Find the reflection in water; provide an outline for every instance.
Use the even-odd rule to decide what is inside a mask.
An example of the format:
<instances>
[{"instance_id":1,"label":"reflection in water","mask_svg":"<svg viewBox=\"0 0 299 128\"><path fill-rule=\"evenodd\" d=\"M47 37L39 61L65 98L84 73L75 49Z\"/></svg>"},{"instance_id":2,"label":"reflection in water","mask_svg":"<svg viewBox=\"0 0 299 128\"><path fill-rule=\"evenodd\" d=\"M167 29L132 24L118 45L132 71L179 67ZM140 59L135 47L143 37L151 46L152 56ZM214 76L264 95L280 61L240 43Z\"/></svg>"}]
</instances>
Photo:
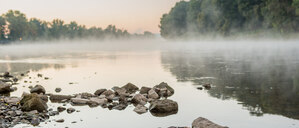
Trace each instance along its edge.
<instances>
[{"instance_id":1,"label":"reflection in water","mask_svg":"<svg viewBox=\"0 0 299 128\"><path fill-rule=\"evenodd\" d=\"M258 52L251 52L247 53L239 51L239 52L244 54L235 54L235 52L223 54L220 52L216 52L210 53L206 52L168 52L162 54L162 61L164 68L170 71L174 75L175 75L178 81L192 81L197 86L198 86L208 83L212 83L212 89L208 90L208 93L212 96L223 100L234 99L242 103L243 107L249 111L251 115L261 116L265 113L282 115L294 119L299 119L299 67L297 55L298 55L298 51L271 55L266 57Z\"/></svg>"},{"instance_id":2,"label":"reflection in water","mask_svg":"<svg viewBox=\"0 0 299 128\"><path fill-rule=\"evenodd\" d=\"M18 73L24 73L28 71L35 71L35 72L45 69L50 68L54 68L55 70L59 70L65 68L65 65L59 64L55 64L39 63L6 63L2 64L0 63L1 67L0 65L0 72L6 72L8 71L15 74Z\"/></svg>"}]
</instances>

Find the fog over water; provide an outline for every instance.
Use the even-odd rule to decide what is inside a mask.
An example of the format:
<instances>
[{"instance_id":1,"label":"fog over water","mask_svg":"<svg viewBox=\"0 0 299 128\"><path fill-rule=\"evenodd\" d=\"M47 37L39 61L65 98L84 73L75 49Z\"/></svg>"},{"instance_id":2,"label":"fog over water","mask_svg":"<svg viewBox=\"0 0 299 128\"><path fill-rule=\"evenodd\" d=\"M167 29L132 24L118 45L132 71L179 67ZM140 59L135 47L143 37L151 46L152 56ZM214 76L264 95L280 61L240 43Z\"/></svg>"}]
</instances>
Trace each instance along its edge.
<instances>
[{"instance_id":1,"label":"fog over water","mask_svg":"<svg viewBox=\"0 0 299 128\"><path fill-rule=\"evenodd\" d=\"M268 127L275 128L295 128L299 126L299 41L295 39L291 40L255 40L251 39L245 40L213 40L191 41L167 41L155 40L96 41L92 40L25 43L0 46L0 72L10 71L13 75L30 71L28 76L20 78L19 85L13 85L19 89L10 95L19 97L24 91L29 92L28 86L39 84L43 85L48 93L55 93L55 87L62 87L62 92L57 94L72 94L84 92L94 93L95 90L102 88L111 88L115 86L122 86L129 82L133 83L139 87L146 86L152 87L164 81L174 88L175 92L171 99L178 102L179 110L177 114L161 117L156 117L149 112L139 115L133 111L134 107L130 106L122 111L105 109L101 107L91 108L87 106L74 106L79 111L70 115L65 112L49 119L56 119L61 118L65 119L65 123L57 124L53 121L46 124L42 123L41 126L48 127L96 127L100 126L113 128L124 127L141 127L145 128L177 126L190 126L193 120L201 116L221 125L236 128ZM199 90L198 87L206 83L211 83L213 87L209 90ZM38 72L50 78L48 81L37 77ZM57 103L47 103L50 107L62 105ZM74 125L73 121L78 121ZM20 127L25 125L16 125Z\"/></svg>"}]
</instances>

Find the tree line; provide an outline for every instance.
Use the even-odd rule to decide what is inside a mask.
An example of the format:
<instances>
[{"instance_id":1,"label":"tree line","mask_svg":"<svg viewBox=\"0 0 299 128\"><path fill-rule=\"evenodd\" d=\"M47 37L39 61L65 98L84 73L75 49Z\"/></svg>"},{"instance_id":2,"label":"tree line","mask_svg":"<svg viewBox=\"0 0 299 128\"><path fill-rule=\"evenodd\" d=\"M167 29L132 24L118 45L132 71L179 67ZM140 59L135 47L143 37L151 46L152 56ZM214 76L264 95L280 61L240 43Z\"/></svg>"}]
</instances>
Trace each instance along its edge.
<instances>
[{"instance_id":1,"label":"tree line","mask_svg":"<svg viewBox=\"0 0 299 128\"><path fill-rule=\"evenodd\" d=\"M94 27L88 28L84 25L79 25L77 22L73 21L68 24L66 24L63 20L55 19L51 22L43 21L39 19L35 18L28 19L25 14L19 11L14 10L10 10L1 16L0 17L0 42L5 42L21 40L44 40L67 39L77 39L86 38L105 39L109 38L110 39L131 38L138 37L136 38L151 37L155 36L151 32L145 31L144 34L130 34L127 30L117 29L115 25L110 25L103 29L99 27Z\"/></svg>"},{"instance_id":2,"label":"tree line","mask_svg":"<svg viewBox=\"0 0 299 128\"><path fill-rule=\"evenodd\" d=\"M169 13L163 15L160 21L160 31L163 38L179 38L188 36L211 35L216 35L229 36L236 35L240 33L245 34L256 34L277 33L280 35L299 32L299 0L192 0L188 1L183 1L177 2L175 6L171 9Z\"/></svg>"}]
</instances>

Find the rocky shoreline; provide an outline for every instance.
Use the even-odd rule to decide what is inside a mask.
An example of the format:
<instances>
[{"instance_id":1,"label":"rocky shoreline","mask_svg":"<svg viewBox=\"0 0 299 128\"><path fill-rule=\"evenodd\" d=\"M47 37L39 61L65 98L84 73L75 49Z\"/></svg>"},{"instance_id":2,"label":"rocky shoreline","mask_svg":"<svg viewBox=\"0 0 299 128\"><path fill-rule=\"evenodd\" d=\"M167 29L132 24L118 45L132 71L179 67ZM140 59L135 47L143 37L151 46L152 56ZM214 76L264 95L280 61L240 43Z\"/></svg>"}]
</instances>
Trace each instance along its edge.
<instances>
[{"instance_id":1,"label":"rocky shoreline","mask_svg":"<svg viewBox=\"0 0 299 128\"><path fill-rule=\"evenodd\" d=\"M0 128L12 127L18 124L30 124L37 127L42 122L47 122L51 116L59 115L59 113L66 112L70 114L76 111L73 107L65 107L68 103L73 106L82 105L87 105L90 107L99 107L106 108L110 110L124 110L127 106L132 105L135 107L133 111L140 115L149 111L153 116L162 117L178 113L178 103L168 98L174 94L174 89L167 84L163 82L151 88L147 87L142 87L139 89L136 85L129 83L121 87L114 87L111 89L104 89L104 88L96 90L93 94L87 92L71 95L66 95L48 94L43 86L39 85L30 88L30 93L25 93L25 91L21 97L10 97L9 93L18 89L12 86L19 80L7 72L0 76ZM49 108L47 104L49 100L53 103L63 103L63 105L56 108ZM194 123L193 128L201 128L200 123ZM65 119L56 119L56 123L63 123ZM55 91L60 92L62 88L56 88ZM146 103L150 103L149 107L146 107ZM37 77L43 77L40 73ZM219 128L217 127L206 127L209 128Z\"/></svg>"}]
</instances>

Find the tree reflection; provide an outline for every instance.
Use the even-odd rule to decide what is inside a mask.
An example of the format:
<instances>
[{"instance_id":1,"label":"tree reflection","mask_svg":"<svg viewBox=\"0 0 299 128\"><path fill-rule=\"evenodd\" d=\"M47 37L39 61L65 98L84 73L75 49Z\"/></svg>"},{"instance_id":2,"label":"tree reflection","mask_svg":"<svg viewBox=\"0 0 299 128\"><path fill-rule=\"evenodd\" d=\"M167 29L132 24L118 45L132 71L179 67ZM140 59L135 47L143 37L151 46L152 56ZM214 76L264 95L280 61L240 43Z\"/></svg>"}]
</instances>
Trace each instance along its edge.
<instances>
[{"instance_id":1,"label":"tree reflection","mask_svg":"<svg viewBox=\"0 0 299 128\"><path fill-rule=\"evenodd\" d=\"M224 54L220 52L208 53L199 52L189 53L175 51L177 52L168 52L162 54L162 63L165 69L169 70L174 75L175 75L178 81L192 81L196 86L208 83L210 83L214 86L207 92L212 96L223 100L232 99L239 101L242 106L249 111L251 115L257 116L261 116L265 113L282 115L294 119L299 119L299 69L298 58L296 58L296 54L287 54L281 57L274 55L265 57L261 54L250 54L236 55L235 53L229 54Z\"/></svg>"}]
</instances>

